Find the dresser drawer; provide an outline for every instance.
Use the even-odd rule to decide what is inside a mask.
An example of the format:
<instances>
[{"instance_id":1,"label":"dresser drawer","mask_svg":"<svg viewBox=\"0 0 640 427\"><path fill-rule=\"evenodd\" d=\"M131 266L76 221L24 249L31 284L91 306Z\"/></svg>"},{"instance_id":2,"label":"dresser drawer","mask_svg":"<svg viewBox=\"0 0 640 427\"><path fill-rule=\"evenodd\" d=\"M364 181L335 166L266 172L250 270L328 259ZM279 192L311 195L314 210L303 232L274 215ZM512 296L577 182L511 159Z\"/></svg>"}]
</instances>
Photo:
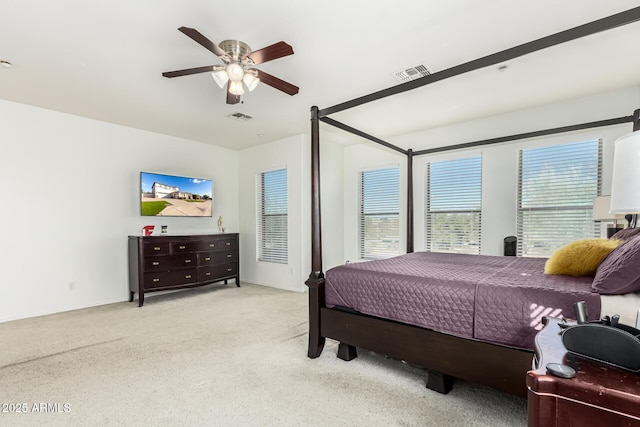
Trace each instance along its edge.
<instances>
[{"instance_id":1,"label":"dresser drawer","mask_svg":"<svg viewBox=\"0 0 640 427\"><path fill-rule=\"evenodd\" d=\"M145 271L164 271L173 269L190 268L195 268L197 265L197 254L186 254L184 255L168 256L146 257L144 260L144 267Z\"/></svg>"},{"instance_id":2,"label":"dresser drawer","mask_svg":"<svg viewBox=\"0 0 640 427\"><path fill-rule=\"evenodd\" d=\"M237 276L238 274L238 263L224 263L226 264L217 265L206 267L202 267L198 268L198 280L200 281L215 280L221 278Z\"/></svg>"},{"instance_id":3,"label":"dresser drawer","mask_svg":"<svg viewBox=\"0 0 640 427\"><path fill-rule=\"evenodd\" d=\"M201 253L198 254L198 266L206 266L211 265L238 261L238 250L226 250L222 251Z\"/></svg>"},{"instance_id":4,"label":"dresser drawer","mask_svg":"<svg viewBox=\"0 0 640 427\"><path fill-rule=\"evenodd\" d=\"M220 243L220 247L222 248L231 250L232 249L237 249L237 245L238 241L235 237L231 237L229 238L221 239Z\"/></svg>"},{"instance_id":5,"label":"dresser drawer","mask_svg":"<svg viewBox=\"0 0 640 427\"><path fill-rule=\"evenodd\" d=\"M221 241L217 238L208 238L199 243L199 250L202 251L207 251L216 250L222 248Z\"/></svg>"},{"instance_id":6,"label":"dresser drawer","mask_svg":"<svg viewBox=\"0 0 640 427\"><path fill-rule=\"evenodd\" d=\"M170 242L144 242L143 247L144 257L162 255L168 255L170 252Z\"/></svg>"},{"instance_id":7,"label":"dresser drawer","mask_svg":"<svg viewBox=\"0 0 640 427\"><path fill-rule=\"evenodd\" d=\"M187 253L192 252L196 252L201 249L199 249L200 243L196 241L178 241L174 242L171 242L171 253L174 254Z\"/></svg>"},{"instance_id":8,"label":"dresser drawer","mask_svg":"<svg viewBox=\"0 0 640 427\"><path fill-rule=\"evenodd\" d=\"M210 237L203 240L200 244L199 250L202 251L218 250L229 249L237 249L237 237L227 237L225 236L221 237L217 236L215 237Z\"/></svg>"},{"instance_id":9,"label":"dresser drawer","mask_svg":"<svg viewBox=\"0 0 640 427\"><path fill-rule=\"evenodd\" d=\"M181 285L193 283L197 282L197 269L192 268L190 269L178 270L172 271L154 272L144 273L144 288L146 289Z\"/></svg>"}]
</instances>

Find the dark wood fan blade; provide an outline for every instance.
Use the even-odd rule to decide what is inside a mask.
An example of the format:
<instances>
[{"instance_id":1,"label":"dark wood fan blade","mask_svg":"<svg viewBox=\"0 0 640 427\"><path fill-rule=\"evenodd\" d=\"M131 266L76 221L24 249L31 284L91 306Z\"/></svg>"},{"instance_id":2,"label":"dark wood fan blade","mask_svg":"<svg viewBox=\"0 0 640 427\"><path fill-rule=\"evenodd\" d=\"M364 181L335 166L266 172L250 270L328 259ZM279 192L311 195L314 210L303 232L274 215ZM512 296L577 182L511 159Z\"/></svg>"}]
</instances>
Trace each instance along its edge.
<instances>
[{"instance_id":1,"label":"dark wood fan blade","mask_svg":"<svg viewBox=\"0 0 640 427\"><path fill-rule=\"evenodd\" d=\"M229 104L236 104L240 102L241 96L232 94L229 89L230 89L230 83L232 82L228 82L227 87L227 94L226 103Z\"/></svg>"},{"instance_id":2,"label":"dark wood fan blade","mask_svg":"<svg viewBox=\"0 0 640 427\"><path fill-rule=\"evenodd\" d=\"M182 76L195 74L213 71L214 67L213 65L207 66L200 67L174 71L168 72L164 72L161 74L165 77L170 78Z\"/></svg>"},{"instance_id":3,"label":"dark wood fan blade","mask_svg":"<svg viewBox=\"0 0 640 427\"><path fill-rule=\"evenodd\" d=\"M213 53L218 56L225 56L226 52L219 47L198 31L192 28L182 26L177 29L204 47Z\"/></svg>"},{"instance_id":4,"label":"dark wood fan blade","mask_svg":"<svg viewBox=\"0 0 640 427\"><path fill-rule=\"evenodd\" d=\"M299 92L299 88L292 84L282 80L263 71L255 69L251 69L256 71L261 82L274 88L293 96Z\"/></svg>"},{"instance_id":5,"label":"dark wood fan blade","mask_svg":"<svg viewBox=\"0 0 640 427\"><path fill-rule=\"evenodd\" d=\"M292 47L283 41L274 44L250 53L247 57L251 59L255 65L259 64L276 59L290 55L294 54Z\"/></svg>"}]
</instances>

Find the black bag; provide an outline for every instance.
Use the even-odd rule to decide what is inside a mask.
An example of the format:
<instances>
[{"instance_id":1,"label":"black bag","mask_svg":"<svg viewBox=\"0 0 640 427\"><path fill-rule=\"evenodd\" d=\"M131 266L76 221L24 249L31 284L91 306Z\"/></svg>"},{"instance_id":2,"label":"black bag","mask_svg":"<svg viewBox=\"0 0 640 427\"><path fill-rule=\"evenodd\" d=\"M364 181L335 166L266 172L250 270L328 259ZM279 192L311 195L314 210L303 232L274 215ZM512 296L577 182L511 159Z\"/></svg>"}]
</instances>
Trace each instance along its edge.
<instances>
[{"instance_id":1,"label":"black bag","mask_svg":"<svg viewBox=\"0 0 640 427\"><path fill-rule=\"evenodd\" d=\"M640 372L640 330L624 324L619 324L612 326L599 323L583 323L565 328L562 333L562 341L568 351L577 355L634 372Z\"/></svg>"}]
</instances>

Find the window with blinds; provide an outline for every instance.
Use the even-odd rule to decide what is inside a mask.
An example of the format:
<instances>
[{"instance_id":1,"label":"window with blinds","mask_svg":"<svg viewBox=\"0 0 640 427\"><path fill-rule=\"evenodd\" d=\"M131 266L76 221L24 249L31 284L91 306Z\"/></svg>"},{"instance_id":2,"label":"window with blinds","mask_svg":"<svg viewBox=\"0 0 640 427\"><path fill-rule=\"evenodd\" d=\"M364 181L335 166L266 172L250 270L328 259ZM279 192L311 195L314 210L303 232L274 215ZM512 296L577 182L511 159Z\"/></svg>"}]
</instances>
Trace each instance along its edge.
<instances>
[{"instance_id":1,"label":"window with blinds","mask_svg":"<svg viewBox=\"0 0 640 427\"><path fill-rule=\"evenodd\" d=\"M379 259L399 255L399 209L400 199L399 176L399 168L392 168L364 171L360 172L360 184L359 189L360 203L359 222L360 258L367 259Z\"/></svg>"},{"instance_id":2,"label":"window with blinds","mask_svg":"<svg viewBox=\"0 0 640 427\"><path fill-rule=\"evenodd\" d=\"M557 249L577 239L599 236L599 222L594 222L592 218L593 199L600 194L602 175L602 141L593 141L567 144L538 148L520 150L517 229L518 239L517 254L521 256L540 257L549 257Z\"/></svg>"},{"instance_id":3,"label":"window with blinds","mask_svg":"<svg viewBox=\"0 0 640 427\"><path fill-rule=\"evenodd\" d=\"M287 169L280 169L260 173L256 175L257 213L257 244L258 260L267 262L288 263L288 202L287 179Z\"/></svg>"},{"instance_id":4,"label":"window with blinds","mask_svg":"<svg viewBox=\"0 0 640 427\"><path fill-rule=\"evenodd\" d=\"M425 174L425 246L426 251L474 254L480 254L481 246L482 168L481 155L458 159L427 163Z\"/></svg>"}]
</instances>

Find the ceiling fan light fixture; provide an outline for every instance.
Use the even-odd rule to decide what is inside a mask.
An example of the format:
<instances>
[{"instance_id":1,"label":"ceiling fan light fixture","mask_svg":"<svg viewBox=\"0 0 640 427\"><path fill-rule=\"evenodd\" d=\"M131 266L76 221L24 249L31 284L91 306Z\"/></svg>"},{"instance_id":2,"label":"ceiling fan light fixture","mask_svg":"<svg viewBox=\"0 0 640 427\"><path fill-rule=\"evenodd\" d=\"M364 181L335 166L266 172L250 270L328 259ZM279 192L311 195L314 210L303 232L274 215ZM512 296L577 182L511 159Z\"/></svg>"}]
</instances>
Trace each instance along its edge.
<instances>
[{"instance_id":1,"label":"ceiling fan light fixture","mask_svg":"<svg viewBox=\"0 0 640 427\"><path fill-rule=\"evenodd\" d=\"M208 50L219 58L223 64L196 67L187 69L164 72L161 74L167 78L171 78L209 72L216 83L221 89L226 89L226 103L232 105L242 102L241 97L246 90L253 91L261 81L266 85L290 95L296 95L299 91L298 87L271 75L250 67L294 54L293 48L283 41L278 42L253 52L246 43L236 40L224 40L217 45L197 30L189 27L182 26L177 29L185 35ZM8 64L0 61L0 67Z\"/></svg>"},{"instance_id":2,"label":"ceiling fan light fixture","mask_svg":"<svg viewBox=\"0 0 640 427\"><path fill-rule=\"evenodd\" d=\"M237 62L233 62L228 64L226 68L226 72L230 81L234 82L241 82L245 74L243 67Z\"/></svg>"},{"instance_id":3,"label":"ceiling fan light fixture","mask_svg":"<svg viewBox=\"0 0 640 427\"><path fill-rule=\"evenodd\" d=\"M244 94L244 89L241 81L235 81L231 80L229 84L229 92L234 95L239 96L243 94Z\"/></svg>"},{"instance_id":4,"label":"ceiling fan light fixture","mask_svg":"<svg viewBox=\"0 0 640 427\"><path fill-rule=\"evenodd\" d=\"M213 79L220 88L224 88L225 84L228 82L229 78L225 69L223 68L221 69L215 70L211 72L212 77Z\"/></svg>"},{"instance_id":5,"label":"ceiling fan light fixture","mask_svg":"<svg viewBox=\"0 0 640 427\"><path fill-rule=\"evenodd\" d=\"M246 72L243 78L243 82L247 87L249 91L253 91L257 86L260 80L259 79L254 73L254 72L250 71Z\"/></svg>"}]
</instances>

